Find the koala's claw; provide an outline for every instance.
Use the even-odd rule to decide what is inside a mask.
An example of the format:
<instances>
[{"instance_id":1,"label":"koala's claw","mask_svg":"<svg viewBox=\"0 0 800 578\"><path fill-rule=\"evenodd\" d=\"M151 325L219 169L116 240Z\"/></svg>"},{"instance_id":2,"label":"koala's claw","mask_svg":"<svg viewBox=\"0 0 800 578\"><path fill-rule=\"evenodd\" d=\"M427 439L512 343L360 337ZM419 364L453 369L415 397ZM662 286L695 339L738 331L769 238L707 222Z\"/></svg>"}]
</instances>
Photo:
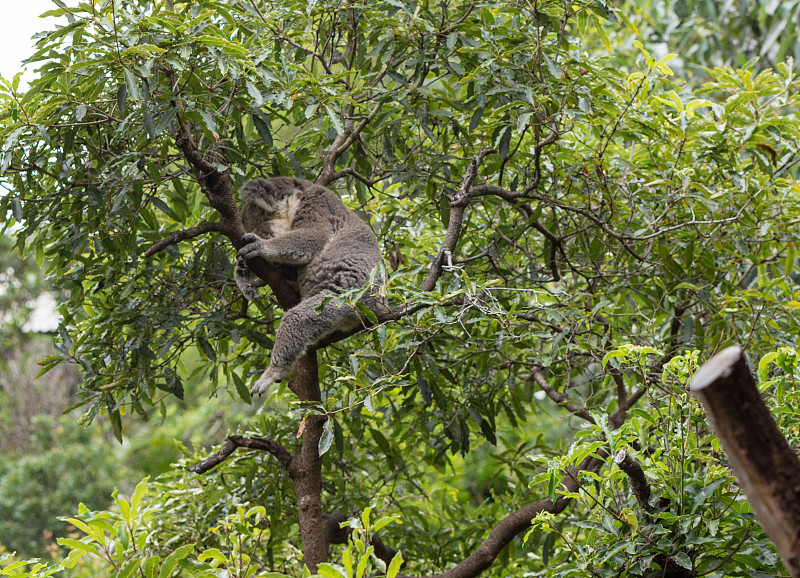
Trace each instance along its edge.
<instances>
[{"instance_id":1,"label":"koala's claw","mask_svg":"<svg viewBox=\"0 0 800 578\"><path fill-rule=\"evenodd\" d=\"M256 289L251 285L240 289L243 294L248 301L255 301L260 297Z\"/></svg>"},{"instance_id":2,"label":"koala's claw","mask_svg":"<svg viewBox=\"0 0 800 578\"><path fill-rule=\"evenodd\" d=\"M262 395L266 392L270 385L280 380L275 376L271 372L267 371L260 377L252 387L250 391L251 396Z\"/></svg>"},{"instance_id":3,"label":"koala's claw","mask_svg":"<svg viewBox=\"0 0 800 578\"><path fill-rule=\"evenodd\" d=\"M247 233L242 238L243 245L238 252L239 256L244 259L249 259L261 256L264 252L265 240L253 233Z\"/></svg>"}]
</instances>

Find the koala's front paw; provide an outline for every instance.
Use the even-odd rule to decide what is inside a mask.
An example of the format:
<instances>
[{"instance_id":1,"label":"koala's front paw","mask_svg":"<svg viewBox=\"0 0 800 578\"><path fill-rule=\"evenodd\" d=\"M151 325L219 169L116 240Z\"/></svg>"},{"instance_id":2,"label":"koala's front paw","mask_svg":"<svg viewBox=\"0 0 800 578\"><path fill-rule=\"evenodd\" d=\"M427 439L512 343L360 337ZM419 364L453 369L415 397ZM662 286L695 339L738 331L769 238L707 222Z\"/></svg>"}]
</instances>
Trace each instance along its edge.
<instances>
[{"instance_id":1,"label":"koala's front paw","mask_svg":"<svg viewBox=\"0 0 800 578\"><path fill-rule=\"evenodd\" d=\"M261 395L265 393L270 386L281 379L269 370L267 370L255 383L250 390L251 396Z\"/></svg>"},{"instance_id":2,"label":"koala's front paw","mask_svg":"<svg viewBox=\"0 0 800 578\"><path fill-rule=\"evenodd\" d=\"M249 259L257 257L266 257L267 242L256 234L252 233L248 233L241 238L244 244L239 250L239 256L244 259Z\"/></svg>"}]
</instances>

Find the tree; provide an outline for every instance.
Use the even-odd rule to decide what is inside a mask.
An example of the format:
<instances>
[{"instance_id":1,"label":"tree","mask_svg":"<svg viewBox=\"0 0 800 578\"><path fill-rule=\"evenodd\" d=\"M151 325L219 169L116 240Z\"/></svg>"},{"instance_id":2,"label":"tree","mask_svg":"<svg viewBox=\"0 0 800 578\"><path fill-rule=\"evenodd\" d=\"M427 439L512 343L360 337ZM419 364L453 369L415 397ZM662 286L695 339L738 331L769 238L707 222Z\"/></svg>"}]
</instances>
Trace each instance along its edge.
<instances>
[{"instance_id":1,"label":"tree","mask_svg":"<svg viewBox=\"0 0 800 578\"><path fill-rule=\"evenodd\" d=\"M189 455L199 478L177 471L153 483L141 483L116 514L81 511L74 524L86 534L65 565L92 551L119 570L171 574L179 569L296 572L299 559L312 571L362 575L367 563L384 569L402 547L406 573L449 577L537 572L553 575L686 575L779 571L780 564L739 494L685 385L699 360L734 338L763 355L792 345L797 332L793 232L796 220L797 88L790 63L765 71L717 69L696 94L671 73L669 58L652 59L627 14L598 2L302 3L91 1L52 10L70 23L41 36L35 56L40 76L23 95L13 80L4 89L2 172L14 191L0 205L17 225L17 248L42 252L64 291L58 359L79 364L85 377L81 398L89 418L105 415L119 439L127 418L150 419L168 396L183 397L186 380L204 374L213 397L223 391L251 418L218 454ZM232 260L243 232L233 193L249 177L292 173L329 186L370 216L385 248L384 292L394 308L384 319L371 316L355 335L338 335L300 361L294 380L272 391L258 414L247 408L249 384L264 367L276 316L299 298L276 270L263 263L254 270L269 283L274 300L244 304L231 281ZM638 505L625 475L609 458L619 448L634 454L653 489L648 507ZM473 502L458 492L458 473L474 468L483 459L505 483L481 485ZM772 369L766 361L764 377L790 382L797 365ZM568 423L549 417L554 403ZM329 557L332 544L350 543ZM263 453L233 453L238 446Z\"/></svg>"}]
</instances>

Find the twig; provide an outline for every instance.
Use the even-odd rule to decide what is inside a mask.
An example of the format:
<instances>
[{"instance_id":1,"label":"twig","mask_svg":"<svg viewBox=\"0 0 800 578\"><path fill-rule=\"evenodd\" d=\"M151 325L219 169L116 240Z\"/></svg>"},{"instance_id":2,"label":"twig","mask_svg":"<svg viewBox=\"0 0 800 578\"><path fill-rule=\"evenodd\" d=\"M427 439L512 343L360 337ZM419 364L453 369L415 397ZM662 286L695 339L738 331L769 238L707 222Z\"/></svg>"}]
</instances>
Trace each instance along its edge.
<instances>
[{"instance_id":1,"label":"twig","mask_svg":"<svg viewBox=\"0 0 800 578\"><path fill-rule=\"evenodd\" d=\"M540 371L534 368L531 374L526 378L536 382L539 386L551 400L571 413L593 424L597 423L586 408L583 408L569 401L569 396L559 392L549 385Z\"/></svg>"},{"instance_id":2,"label":"twig","mask_svg":"<svg viewBox=\"0 0 800 578\"><path fill-rule=\"evenodd\" d=\"M478 168L480 164L486 156L495 152L494 150L483 150L475 157L471 161L459 191L449 199L451 210L448 227L442 247L432 263L427 275L420 287L421 291L431 291L442 273L446 255L454 253L460 236L464 217L464 212L472 196L472 184L477 176Z\"/></svg>"}]
</instances>

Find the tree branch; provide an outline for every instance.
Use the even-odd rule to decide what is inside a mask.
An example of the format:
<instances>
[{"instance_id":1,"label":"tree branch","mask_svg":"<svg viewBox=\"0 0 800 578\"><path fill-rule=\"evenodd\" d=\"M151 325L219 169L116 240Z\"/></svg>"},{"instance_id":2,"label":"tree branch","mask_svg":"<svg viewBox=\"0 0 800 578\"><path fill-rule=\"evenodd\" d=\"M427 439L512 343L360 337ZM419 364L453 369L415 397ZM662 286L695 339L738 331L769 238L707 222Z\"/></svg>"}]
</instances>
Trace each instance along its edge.
<instances>
[{"instance_id":1,"label":"tree branch","mask_svg":"<svg viewBox=\"0 0 800 578\"><path fill-rule=\"evenodd\" d=\"M164 239L158 242L151 247L144 253L144 257L148 258L161 251L167 247L178 243L185 240L191 239L210 232L219 232L221 229L220 223L215 221L203 221L197 226L172 233Z\"/></svg>"},{"instance_id":2,"label":"tree branch","mask_svg":"<svg viewBox=\"0 0 800 578\"><path fill-rule=\"evenodd\" d=\"M563 496L559 496L554 503L548 498L543 498L527 505L507 515L504 519L497 523L483 543L468 557L446 572L436 575L430 578L474 578L492 565L499 554L515 537L530 526L533 518L541 512L548 512L552 514L558 514L565 510L571 500ZM577 474L581 471L596 471L602 466L603 461L594 457L588 457L562 480L567 492L575 492L579 487L577 480Z\"/></svg>"},{"instance_id":3,"label":"tree branch","mask_svg":"<svg viewBox=\"0 0 800 578\"><path fill-rule=\"evenodd\" d=\"M469 556L448 571L429 578L474 578L492 565L501 551L516 536L529 527L533 518L538 514L545 511L554 514L559 514L569 505L570 499L562 495L554 502L547 497L531 503L509 514L494 527L485 541ZM582 471L598 471L605 461L597 457L588 456L575 468L567 473L562 482L568 493L575 493L579 487L577 474ZM639 390L630 397L624 407L619 409L609 416L609 426L613 429L618 428L624 420L627 412L643 394L645 390ZM548 389L560 399L568 398L552 389L538 370L534 370L532 377L547 393ZM594 424L593 419L585 409L577 408L576 414L585 411L585 417Z\"/></svg>"},{"instance_id":4,"label":"tree branch","mask_svg":"<svg viewBox=\"0 0 800 578\"><path fill-rule=\"evenodd\" d=\"M459 190L449 201L451 209L448 227L443 244L433 261L427 275L420 287L420 291L431 291L442 273L446 256L454 252L460 237L464 216L464 212L472 196L472 184L477 176L478 168L480 164L486 156L495 152L494 150L483 150L475 157L471 161Z\"/></svg>"},{"instance_id":5,"label":"tree branch","mask_svg":"<svg viewBox=\"0 0 800 578\"><path fill-rule=\"evenodd\" d=\"M531 373L526 379L535 381L551 400L571 413L593 424L597 423L586 408L583 408L571 402L569 396L559 392L549 385L540 371L534 368Z\"/></svg>"},{"instance_id":6,"label":"tree branch","mask_svg":"<svg viewBox=\"0 0 800 578\"><path fill-rule=\"evenodd\" d=\"M800 577L800 461L781 433L760 394L755 381L748 368L741 348L734 346L725 349L707 361L692 378L690 388L700 399L730 461L731 466L757 518L774 544L786 567L794 577Z\"/></svg>"},{"instance_id":7,"label":"tree branch","mask_svg":"<svg viewBox=\"0 0 800 578\"><path fill-rule=\"evenodd\" d=\"M232 435L227 438L225 443L221 449L215 454L188 468L193 473L203 474L209 471L227 459L236 449L241 447L249 449L269 452L277 459L282 466L288 470L291 466L293 458L291 454L278 442L269 438L263 437L247 437L239 435Z\"/></svg>"},{"instance_id":8,"label":"tree branch","mask_svg":"<svg viewBox=\"0 0 800 578\"><path fill-rule=\"evenodd\" d=\"M362 119L360 123L354 128L352 128L352 120L348 120L343 134L337 136L332 144L323 154L323 169L316 181L316 183L326 187L337 178L337 173L335 169L335 165L337 161L341 156L356 140L369 123L376 117L382 108L384 103L383 101L377 101L368 115Z\"/></svg>"},{"instance_id":9,"label":"tree branch","mask_svg":"<svg viewBox=\"0 0 800 578\"><path fill-rule=\"evenodd\" d=\"M629 477L631 490L637 500L641 509L647 514L652 513L655 509L650 505L649 500L651 493L651 489L640 464L624 450L620 450L614 457L614 463Z\"/></svg>"}]
</instances>

